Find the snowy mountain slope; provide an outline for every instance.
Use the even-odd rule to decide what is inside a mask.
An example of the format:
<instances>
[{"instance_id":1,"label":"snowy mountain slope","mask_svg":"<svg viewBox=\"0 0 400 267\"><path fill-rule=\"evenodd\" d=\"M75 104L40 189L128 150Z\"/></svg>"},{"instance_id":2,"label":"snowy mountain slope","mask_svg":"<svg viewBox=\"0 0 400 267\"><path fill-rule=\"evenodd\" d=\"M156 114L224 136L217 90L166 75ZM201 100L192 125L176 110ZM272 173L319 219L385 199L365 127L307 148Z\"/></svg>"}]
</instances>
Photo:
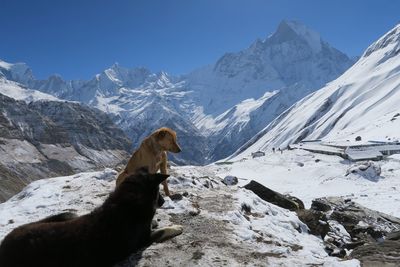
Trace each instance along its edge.
<instances>
[{"instance_id":1,"label":"snowy mountain slope","mask_svg":"<svg viewBox=\"0 0 400 267\"><path fill-rule=\"evenodd\" d=\"M12 64L3 62L3 68L8 78L23 83L27 86L63 99L79 101L98 108L112 115L113 119L129 136L136 147L142 138L150 133L153 129L168 125L177 129L178 134L183 136L183 153L173 156L177 163L201 164L225 157L232 153L263 128L278 115L298 100L322 86L327 82L337 77L351 65L353 61L321 39L319 35L299 22L283 21L279 26L276 32L264 40L258 40L246 49L235 53L227 53L215 63L196 70L180 77L173 77L163 72L154 73L144 68L127 69L115 64L88 81L65 81L59 76L55 75L46 80L35 80L28 69L19 72L15 75L11 75Z\"/></svg>"},{"instance_id":2,"label":"snowy mountain slope","mask_svg":"<svg viewBox=\"0 0 400 267\"><path fill-rule=\"evenodd\" d=\"M253 138L255 134L256 134L272 121L289 108L288 103L293 103L304 95L302 91L295 91L284 89L286 90L275 91L271 93L267 93L259 99L255 100L247 99L225 113L217 117L215 121L223 125L227 126L218 131L214 130L210 136L215 138L218 140L213 152L211 153L213 161L226 157L232 153L244 143Z\"/></svg>"},{"instance_id":3,"label":"snowy mountain slope","mask_svg":"<svg viewBox=\"0 0 400 267\"><path fill-rule=\"evenodd\" d=\"M42 100L61 101L61 100L56 97L52 95L41 92L41 91L29 89L18 83L0 77L0 94L2 94L15 99L18 100L22 100L28 103L32 101Z\"/></svg>"},{"instance_id":4,"label":"snowy mountain slope","mask_svg":"<svg viewBox=\"0 0 400 267\"><path fill-rule=\"evenodd\" d=\"M264 201L249 191L236 187L227 187L206 168L186 167L188 168L173 168L170 183L171 190L178 192L186 191L188 193L182 200L174 202L167 198L163 208L157 210L155 218L160 227L180 223L184 228L183 234L167 242L154 244L138 255L133 256L116 266L163 266L167 261L170 266L241 266L245 265L260 266L304 266L308 265L329 266L360 266L357 260L344 260L327 256L321 239L307 233L306 226L297 218L296 214ZM83 215L99 206L114 188L116 172L109 169L100 172L86 173L37 181L32 183L21 192L5 203L0 204L0 241L10 231L19 225L40 219L59 212L70 211ZM245 204L252 207L252 215L246 214L241 207ZM205 187L203 183L213 184L213 189Z\"/></svg>"},{"instance_id":5,"label":"snowy mountain slope","mask_svg":"<svg viewBox=\"0 0 400 267\"><path fill-rule=\"evenodd\" d=\"M298 142L305 139L342 140L354 140L355 136L360 136L366 140L398 140L400 131L399 107L400 95L400 25L397 26L371 45L365 52L358 62L340 77L323 88L299 101L288 110L259 133L236 153L244 155L256 150L264 150L268 148L281 146L285 147L289 144Z\"/></svg>"}]
</instances>

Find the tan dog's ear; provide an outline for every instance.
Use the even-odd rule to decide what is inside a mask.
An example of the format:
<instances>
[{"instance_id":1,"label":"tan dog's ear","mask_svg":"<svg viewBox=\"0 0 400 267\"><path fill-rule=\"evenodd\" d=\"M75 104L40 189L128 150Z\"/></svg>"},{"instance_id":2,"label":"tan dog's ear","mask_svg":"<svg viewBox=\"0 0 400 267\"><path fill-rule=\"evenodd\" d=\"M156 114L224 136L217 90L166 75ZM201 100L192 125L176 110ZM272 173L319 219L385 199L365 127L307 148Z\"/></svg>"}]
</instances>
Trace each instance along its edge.
<instances>
[{"instance_id":1,"label":"tan dog's ear","mask_svg":"<svg viewBox=\"0 0 400 267\"><path fill-rule=\"evenodd\" d=\"M157 134L157 139L159 139L159 140L164 138L166 136L167 132L166 130L160 130Z\"/></svg>"}]
</instances>

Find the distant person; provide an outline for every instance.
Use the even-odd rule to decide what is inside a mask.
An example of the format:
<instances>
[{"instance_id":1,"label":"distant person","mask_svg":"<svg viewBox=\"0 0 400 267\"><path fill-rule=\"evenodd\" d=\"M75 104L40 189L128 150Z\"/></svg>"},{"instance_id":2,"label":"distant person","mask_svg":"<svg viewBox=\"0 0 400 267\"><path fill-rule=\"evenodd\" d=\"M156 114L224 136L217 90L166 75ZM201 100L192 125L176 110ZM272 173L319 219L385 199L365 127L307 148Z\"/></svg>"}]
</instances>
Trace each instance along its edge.
<instances>
[{"instance_id":1,"label":"distant person","mask_svg":"<svg viewBox=\"0 0 400 267\"><path fill-rule=\"evenodd\" d=\"M281 152L282 155L283 152L281 148L278 148L278 151Z\"/></svg>"},{"instance_id":2,"label":"distant person","mask_svg":"<svg viewBox=\"0 0 400 267\"><path fill-rule=\"evenodd\" d=\"M272 150L274 154L275 152L275 148L273 146Z\"/></svg>"}]
</instances>

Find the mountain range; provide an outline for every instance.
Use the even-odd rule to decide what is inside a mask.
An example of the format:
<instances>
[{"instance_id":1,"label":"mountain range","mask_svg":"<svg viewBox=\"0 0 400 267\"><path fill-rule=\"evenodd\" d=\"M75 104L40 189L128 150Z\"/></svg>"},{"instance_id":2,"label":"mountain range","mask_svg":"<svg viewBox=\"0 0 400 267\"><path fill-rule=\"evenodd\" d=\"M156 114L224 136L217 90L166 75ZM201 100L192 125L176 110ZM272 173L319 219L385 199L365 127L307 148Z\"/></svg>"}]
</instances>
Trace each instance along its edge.
<instances>
[{"instance_id":1,"label":"mountain range","mask_svg":"<svg viewBox=\"0 0 400 267\"><path fill-rule=\"evenodd\" d=\"M36 80L28 66L22 63L12 64L0 62L0 75L11 81L15 81L28 88L40 91L64 100L77 101L99 109L109 114L113 121L124 130L135 146L152 131L162 126L170 127L176 130L184 152L170 157L178 164L205 164L228 156L244 144L284 111L301 98L318 89L339 76L355 62L320 38L320 35L299 22L293 21L282 21L275 32L263 40L258 40L242 51L225 54L213 64L197 69L187 74L175 77L164 72L154 73L145 68L128 69L115 64L87 81L78 80L66 81L56 74L45 80Z\"/></svg>"}]
</instances>

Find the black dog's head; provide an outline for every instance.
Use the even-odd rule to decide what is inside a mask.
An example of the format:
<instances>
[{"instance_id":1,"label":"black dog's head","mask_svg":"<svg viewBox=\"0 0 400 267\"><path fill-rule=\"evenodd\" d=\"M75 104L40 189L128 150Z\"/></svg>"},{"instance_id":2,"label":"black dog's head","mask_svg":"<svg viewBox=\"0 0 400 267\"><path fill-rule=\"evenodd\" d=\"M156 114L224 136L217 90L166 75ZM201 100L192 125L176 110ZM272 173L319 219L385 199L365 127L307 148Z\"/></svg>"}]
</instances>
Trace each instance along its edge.
<instances>
[{"instance_id":1,"label":"black dog's head","mask_svg":"<svg viewBox=\"0 0 400 267\"><path fill-rule=\"evenodd\" d=\"M159 187L160 183L164 181L170 175L160 174L161 173L153 174L149 174L147 169L142 168L137 171L136 174L128 176L121 184L116 190L115 194L119 196L126 201L131 203L142 204L151 204L155 208L160 207L164 202L164 201L159 193Z\"/></svg>"}]
</instances>

